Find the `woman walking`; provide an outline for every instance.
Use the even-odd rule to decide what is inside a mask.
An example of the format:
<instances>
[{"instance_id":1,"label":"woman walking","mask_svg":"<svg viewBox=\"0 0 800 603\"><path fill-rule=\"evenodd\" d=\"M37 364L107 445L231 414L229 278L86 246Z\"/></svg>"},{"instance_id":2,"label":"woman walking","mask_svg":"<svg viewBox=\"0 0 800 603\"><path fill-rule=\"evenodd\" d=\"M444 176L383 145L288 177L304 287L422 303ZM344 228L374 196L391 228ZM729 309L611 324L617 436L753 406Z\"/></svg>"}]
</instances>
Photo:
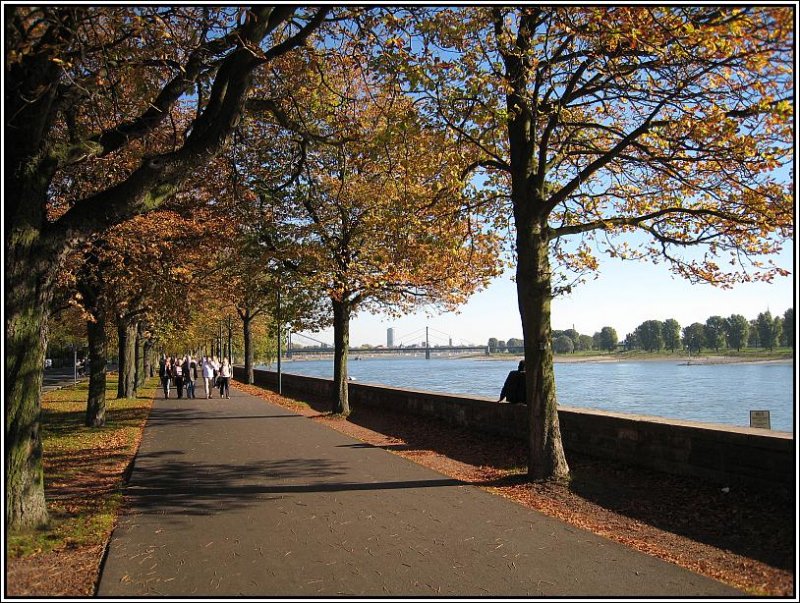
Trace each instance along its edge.
<instances>
[{"instance_id":1,"label":"woman walking","mask_svg":"<svg viewBox=\"0 0 800 603\"><path fill-rule=\"evenodd\" d=\"M224 398L229 399L229 390L230 380L232 376L232 368L229 362L228 358L224 358L220 370L219 380L220 396L222 398L224 392Z\"/></svg>"}]
</instances>

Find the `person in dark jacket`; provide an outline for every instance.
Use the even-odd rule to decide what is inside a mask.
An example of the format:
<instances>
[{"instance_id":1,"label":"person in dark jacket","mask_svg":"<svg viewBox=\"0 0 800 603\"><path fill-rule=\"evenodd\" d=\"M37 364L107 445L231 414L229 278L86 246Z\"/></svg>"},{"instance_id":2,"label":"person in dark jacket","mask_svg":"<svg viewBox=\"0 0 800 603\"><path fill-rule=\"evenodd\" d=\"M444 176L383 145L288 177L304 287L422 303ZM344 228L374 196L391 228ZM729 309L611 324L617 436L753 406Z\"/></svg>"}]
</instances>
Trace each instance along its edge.
<instances>
[{"instance_id":1,"label":"person in dark jacket","mask_svg":"<svg viewBox=\"0 0 800 603\"><path fill-rule=\"evenodd\" d=\"M195 387L194 383L197 378L197 365L191 355L186 355L183 360L182 366L183 380L187 398L195 398Z\"/></svg>"},{"instance_id":2,"label":"person in dark jacket","mask_svg":"<svg viewBox=\"0 0 800 603\"><path fill-rule=\"evenodd\" d=\"M160 362L159 369L159 376L162 383L165 399L169 398L171 379L171 365L169 356L163 356Z\"/></svg>"},{"instance_id":3,"label":"person in dark jacket","mask_svg":"<svg viewBox=\"0 0 800 603\"><path fill-rule=\"evenodd\" d=\"M505 398L510 403L526 403L525 361L521 360L517 370L510 371L502 388L498 402L502 402Z\"/></svg>"},{"instance_id":4,"label":"person in dark jacket","mask_svg":"<svg viewBox=\"0 0 800 603\"><path fill-rule=\"evenodd\" d=\"M183 398L183 369L181 359L178 357L173 357L171 364L171 373L172 379L176 387L179 400Z\"/></svg>"}]
</instances>

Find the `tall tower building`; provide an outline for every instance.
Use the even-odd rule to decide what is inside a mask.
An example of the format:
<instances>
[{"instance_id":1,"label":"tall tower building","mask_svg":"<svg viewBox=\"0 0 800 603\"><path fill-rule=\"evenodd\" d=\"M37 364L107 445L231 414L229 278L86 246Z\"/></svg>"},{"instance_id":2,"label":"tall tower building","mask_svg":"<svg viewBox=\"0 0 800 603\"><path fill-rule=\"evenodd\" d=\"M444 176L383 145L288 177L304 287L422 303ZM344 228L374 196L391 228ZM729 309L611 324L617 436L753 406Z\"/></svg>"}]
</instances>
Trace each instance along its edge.
<instances>
[{"instance_id":1,"label":"tall tower building","mask_svg":"<svg viewBox=\"0 0 800 603\"><path fill-rule=\"evenodd\" d=\"M387 331L387 347L389 348L393 348L394 346L394 329L392 328L388 328Z\"/></svg>"}]
</instances>

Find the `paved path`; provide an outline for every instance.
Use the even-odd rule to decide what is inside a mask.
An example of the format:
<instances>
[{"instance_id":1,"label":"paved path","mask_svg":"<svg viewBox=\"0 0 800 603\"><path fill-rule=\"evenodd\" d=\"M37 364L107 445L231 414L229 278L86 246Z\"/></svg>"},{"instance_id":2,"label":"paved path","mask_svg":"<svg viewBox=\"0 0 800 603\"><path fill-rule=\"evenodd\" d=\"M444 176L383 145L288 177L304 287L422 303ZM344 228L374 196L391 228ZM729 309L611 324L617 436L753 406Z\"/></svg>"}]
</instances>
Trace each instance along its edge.
<instances>
[{"instance_id":1,"label":"paved path","mask_svg":"<svg viewBox=\"0 0 800 603\"><path fill-rule=\"evenodd\" d=\"M464 595L734 596L740 593L726 586L547 517L472 486L468 486L234 389L229 400L156 400L127 490L130 506L113 535L98 591L99 596L185 595L211 596Z\"/></svg>"}]
</instances>

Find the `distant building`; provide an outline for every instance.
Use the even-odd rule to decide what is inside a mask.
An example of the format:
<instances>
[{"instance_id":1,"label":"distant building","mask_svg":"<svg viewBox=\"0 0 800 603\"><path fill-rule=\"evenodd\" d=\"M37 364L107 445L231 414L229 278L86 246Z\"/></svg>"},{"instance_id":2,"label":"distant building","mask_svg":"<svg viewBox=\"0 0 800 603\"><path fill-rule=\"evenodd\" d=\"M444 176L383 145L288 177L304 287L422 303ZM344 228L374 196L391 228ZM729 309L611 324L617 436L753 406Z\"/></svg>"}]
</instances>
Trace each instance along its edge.
<instances>
[{"instance_id":1,"label":"distant building","mask_svg":"<svg viewBox=\"0 0 800 603\"><path fill-rule=\"evenodd\" d=\"M394 347L394 329L392 328L388 328L387 331L387 347L390 348Z\"/></svg>"}]
</instances>

